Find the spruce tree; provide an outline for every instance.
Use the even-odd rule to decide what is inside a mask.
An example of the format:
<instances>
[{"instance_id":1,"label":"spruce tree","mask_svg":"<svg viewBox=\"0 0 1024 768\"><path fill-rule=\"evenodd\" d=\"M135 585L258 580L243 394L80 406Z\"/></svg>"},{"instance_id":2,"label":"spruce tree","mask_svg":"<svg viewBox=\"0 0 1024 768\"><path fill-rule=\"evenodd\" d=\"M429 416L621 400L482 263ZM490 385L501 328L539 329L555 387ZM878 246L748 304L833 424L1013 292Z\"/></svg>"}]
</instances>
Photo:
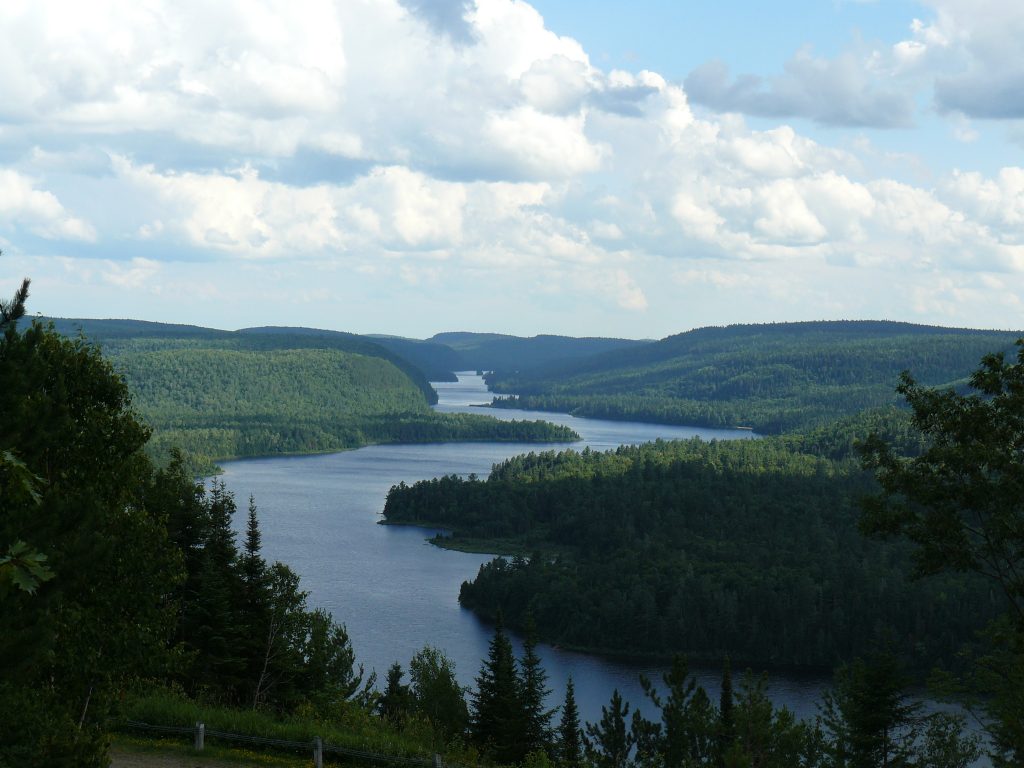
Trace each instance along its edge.
<instances>
[{"instance_id":1,"label":"spruce tree","mask_svg":"<svg viewBox=\"0 0 1024 768\"><path fill-rule=\"evenodd\" d=\"M888 649L876 652L866 659L859 658L837 670L834 689L826 692L821 709L824 728L830 739L830 753L836 764L856 768L870 768L881 765L906 765L910 760L921 720L919 716L920 704L909 701L905 691L908 681L903 673L898 660Z\"/></svg>"},{"instance_id":2,"label":"spruce tree","mask_svg":"<svg viewBox=\"0 0 1024 768\"><path fill-rule=\"evenodd\" d=\"M526 630L521 668L521 683L523 716L523 744L527 753L538 751L549 751L551 736L551 721L555 710L545 709L545 700L551 691L547 686L547 674L536 651L536 626L532 615L528 615L526 622Z\"/></svg>"},{"instance_id":3,"label":"spruce tree","mask_svg":"<svg viewBox=\"0 0 1024 768\"><path fill-rule=\"evenodd\" d=\"M247 587L252 588L266 578L266 564L260 553L262 548L262 536L258 525L257 510L254 497L250 494L249 503L246 536L242 558L242 566L243 577Z\"/></svg>"},{"instance_id":4,"label":"spruce tree","mask_svg":"<svg viewBox=\"0 0 1024 768\"><path fill-rule=\"evenodd\" d=\"M404 672L399 662L394 662L388 670L385 690L377 704L377 710L381 717L395 725L400 725L405 719L411 706L412 700L409 686L402 683Z\"/></svg>"},{"instance_id":5,"label":"spruce tree","mask_svg":"<svg viewBox=\"0 0 1024 768\"><path fill-rule=\"evenodd\" d=\"M262 540L254 497L250 495L246 533L243 549L240 558L240 570L242 582L242 600L240 608L239 625L245 628L240 639L239 653L243 656L245 668L244 700L251 703L254 710L261 704L260 682L265 670L267 636L272 630L272 613L270 581L268 567L261 554Z\"/></svg>"},{"instance_id":6,"label":"spruce tree","mask_svg":"<svg viewBox=\"0 0 1024 768\"><path fill-rule=\"evenodd\" d=\"M192 688L207 687L223 691L230 699L239 699L245 680L244 628L240 608L244 588L239 568L237 547L230 521L236 509L234 498L221 481L213 481L207 500L208 529L198 579L197 605L192 617L196 624L187 633L186 640L197 653L191 683Z\"/></svg>"},{"instance_id":7,"label":"spruce tree","mask_svg":"<svg viewBox=\"0 0 1024 768\"><path fill-rule=\"evenodd\" d=\"M557 759L564 768L582 768L582 749L581 732L578 709L576 705L573 680L571 676L567 680L565 695L558 732Z\"/></svg>"},{"instance_id":8,"label":"spruce tree","mask_svg":"<svg viewBox=\"0 0 1024 768\"><path fill-rule=\"evenodd\" d=\"M474 741L497 762L508 764L519 762L526 754L519 739L522 733L523 713L521 690L511 643L504 631L502 614L498 613L494 635L490 643L488 657L482 665L479 675L476 679L477 690L472 694L472 707L470 729Z\"/></svg>"},{"instance_id":9,"label":"spruce tree","mask_svg":"<svg viewBox=\"0 0 1024 768\"><path fill-rule=\"evenodd\" d=\"M726 655L723 666L719 710L719 716L717 740L717 765L722 766L724 757L735 737L734 704L734 694L732 682L730 658Z\"/></svg>"}]
</instances>

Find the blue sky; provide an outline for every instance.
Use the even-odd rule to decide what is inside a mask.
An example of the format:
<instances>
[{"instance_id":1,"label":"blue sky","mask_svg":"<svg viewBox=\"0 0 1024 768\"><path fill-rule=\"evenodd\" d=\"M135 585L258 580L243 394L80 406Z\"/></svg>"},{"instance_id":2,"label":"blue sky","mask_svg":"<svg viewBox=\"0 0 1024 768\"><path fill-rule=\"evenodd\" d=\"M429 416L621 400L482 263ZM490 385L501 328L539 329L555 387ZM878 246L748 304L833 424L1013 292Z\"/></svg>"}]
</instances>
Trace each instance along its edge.
<instances>
[{"instance_id":1,"label":"blue sky","mask_svg":"<svg viewBox=\"0 0 1024 768\"><path fill-rule=\"evenodd\" d=\"M886 318L938 324L1021 329L1024 304L1024 69L1024 5L1006 1L706 3L539 0L233 0L220 3L98 0L95 7L47 0L0 6L0 291L11 293L22 275L33 277L32 311L61 316L130 317L232 328L263 324L299 325L424 337L448 329L657 337L708 324L842 318Z\"/></svg>"}]
</instances>

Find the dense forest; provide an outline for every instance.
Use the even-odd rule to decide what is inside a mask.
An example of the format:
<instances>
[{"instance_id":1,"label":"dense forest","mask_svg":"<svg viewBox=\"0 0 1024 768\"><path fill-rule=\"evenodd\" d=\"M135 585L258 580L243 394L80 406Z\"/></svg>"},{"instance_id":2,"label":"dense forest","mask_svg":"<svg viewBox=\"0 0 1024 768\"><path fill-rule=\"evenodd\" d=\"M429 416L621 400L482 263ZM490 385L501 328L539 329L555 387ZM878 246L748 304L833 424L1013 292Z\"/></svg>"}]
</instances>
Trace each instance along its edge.
<instances>
[{"instance_id":1,"label":"dense forest","mask_svg":"<svg viewBox=\"0 0 1024 768\"><path fill-rule=\"evenodd\" d=\"M487 380L493 391L517 393L519 398L495 398L494 406L567 412L588 417L719 427L749 427L764 435L805 430L865 409L899 403L893 387L901 370L912 369L923 383L937 385L963 383L965 374L985 353L1010 349L1020 334L944 328L899 323L859 321L746 325L698 329L636 348L614 351L577 361L554 363L514 374L493 373Z\"/></svg>"},{"instance_id":2,"label":"dense forest","mask_svg":"<svg viewBox=\"0 0 1024 768\"><path fill-rule=\"evenodd\" d=\"M452 530L451 546L467 539L517 552L518 557L494 559L461 588L460 602L490 620L502 610L511 626L521 629L532 614L543 639L564 646L624 654L687 655L692 659L714 663L724 655L756 667L831 667L866 650L884 627L898 637L901 652L917 654L923 664L952 663L960 646L999 611L1000 599L981 578L947 578L925 584L911 579L908 546L868 541L857 531L858 499L873 489L871 478L850 457L834 459L859 422L840 433L819 433L804 441L780 438L714 442L692 441L658 442L606 452L531 453L496 465L487 480L452 476L391 488L384 513L388 521L436 525Z\"/></svg>"},{"instance_id":3,"label":"dense forest","mask_svg":"<svg viewBox=\"0 0 1024 768\"><path fill-rule=\"evenodd\" d=\"M149 430L137 417L128 387L109 361L85 340L62 337L37 322L20 328L28 282L11 302L0 301L0 595L4 629L0 640L0 767L106 766L110 730L126 715L172 726L200 719L264 733L324 734L397 757L442 754L455 764L617 768L659 766L828 768L891 765L965 768L981 751L957 715L924 712L910 697L897 655L884 643L840 664L817 719L801 722L768 701L764 678L745 675L735 687L726 662L720 699L713 703L677 656L658 691L645 680L653 720L633 712L615 691L597 723L580 723L570 683L560 708L553 707L527 615L524 653L516 660L500 619L472 690L462 690L443 651L425 647L408 662L409 682L397 661L381 690L361 671L343 625L322 610L311 609L295 575L285 564L264 561L256 504L250 498L247 530L240 544L229 525L237 504L221 485L196 485L179 457L157 469L144 451ZM979 696L996 766L1019 764L1022 752L1020 623L1024 584L1006 568L1019 564L1020 437L1024 420L1024 349L1016 365L994 357L970 381L981 397L934 392L907 378L900 388L914 409L912 423L878 412L859 425L822 430L813 436L735 444L664 444L599 454L542 454L510 461L495 473L494 484L510 484L509 536L534 512L515 499L531 487L542 497L561 483L603 483L609 493L620 482L634 483L637 512L626 528L631 544L646 546L645 524L660 535L693 541L694 571L715 547L705 536L722 522L688 509L693 526L663 527L652 480L661 477L668 493L687 487L700 471L718 492L751 505L757 475L797 498L796 517L823 477L856 484L846 446L849 434L869 424L890 432L868 440L863 455L879 481L861 525L874 536L897 536L912 546L916 574L964 571L989 576L994 567L1005 615L986 635L987 646L958 683ZM576 543L565 542L521 564L557 566ZM771 542L773 524L785 527L788 513L781 508L757 525L757 534ZM479 493L488 483L446 480L434 484ZM554 536L561 519L552 509L538 527ZM616 520L600 527L610 537L625 532ZM597 551L607 543L598 535L581 548ZM734 493L716 475L735 481Z\"/></svg>"},{"instance_id":4,"label":"dense forest","mask_svg":"<svg viewBox=\"0 0 1024 768\"><path fill-rule=\"evenodd\" d=\"M436 414L428 407L437 397L423 375L409 363L365 339L344 334L277 332L276 328L232 333L186 326L168 326L130 321L62 321L59 327L75 325L97 335L105 353L128 383L135 407L155 432L148 450L165 462L173 446L185 452L194 471L209 471L217 459L245 456L342 450L373 443L467 440L561 442L579 439L571 430L544 422L507 422L480 415Z\"/></svg>"}]
</instances>

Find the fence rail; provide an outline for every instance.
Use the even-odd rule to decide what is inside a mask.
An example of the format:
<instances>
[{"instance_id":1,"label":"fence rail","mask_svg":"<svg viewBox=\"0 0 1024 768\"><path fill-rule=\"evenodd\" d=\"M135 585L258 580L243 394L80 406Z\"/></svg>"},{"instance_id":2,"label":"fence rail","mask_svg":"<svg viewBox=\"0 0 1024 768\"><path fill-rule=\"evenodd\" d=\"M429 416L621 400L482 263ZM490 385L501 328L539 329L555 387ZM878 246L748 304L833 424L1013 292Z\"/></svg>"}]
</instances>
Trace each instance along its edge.
<instances>
[{"instance_id":1,"label":"fence rail","mask_svg":"<svg viewBox=\"0 0 1024 768\"><path fill-rule=\"evenodd\" d=\"M193 726L176 726L156 725L133 720L119 722L120 727L132 730L193 736L196 750L203 750L205 738L213 738L236 743L251 744L279 749L312 752L316 768L321 768L323 755L325 753L384 764L426 768L463 768L452 764L444 764L438 754L431 759L384 754L324 743L319 736L311 741L297 741L271 738L248 734L240 734L206 728L205 724L198 722Z\"/></svg>"}]
</instances>

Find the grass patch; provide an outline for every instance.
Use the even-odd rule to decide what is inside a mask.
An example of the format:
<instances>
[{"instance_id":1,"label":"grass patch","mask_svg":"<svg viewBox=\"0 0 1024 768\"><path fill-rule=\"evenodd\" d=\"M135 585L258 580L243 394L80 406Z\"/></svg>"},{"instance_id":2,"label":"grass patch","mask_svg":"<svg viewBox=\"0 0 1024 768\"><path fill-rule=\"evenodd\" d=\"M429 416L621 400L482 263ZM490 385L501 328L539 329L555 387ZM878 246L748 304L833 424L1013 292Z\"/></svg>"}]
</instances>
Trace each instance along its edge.
<instances>
[{"instance_id":1,"label":"grass patch","mask_svg":"<svg viewBox=\"0 0 1024 768\"><path fill-rule=\"evenodd\" d=\"M307 768L313 764L312 756L292 756L279 753L232 747L215 744L207 744L202 752L195 751L184 735L181 739L159 738L149 738L128 734L115 734L111 740L111 754L114 768L124 764L135 766L159 766L163 768L170 765L193 766L208 766L212 768L231 768L247 766L264 766L268 768Z\"/></svg>"},{"instance_id":2,"label":"grass patch","mask_svg":"<svg viewBox=\"0 0 1024 768\"><path fill-rule=\"evenodd\" d=\"M432 760L435 753L440 753L450 762L471 766L479 761L475 751L459 743L445 743L426 720L412 717L400 728L395 727L358 705L346 702L336 705L326 712L309 709L289 714L230 707L191 699L177 690L158 687L138 691L126 699L121 712L123 719L158 726L192 727L197 721L205 724L207 748L223 748L233 755L248 751L266 755L288 755L285 751L258 746L232 745L229 740L210 734L214 731L286 741L308 743L311 758L313 738L320 736L326 746L339 747L377 755ZM385 765L377 761L346 757L347 764ZM172 740L176 744L188 743L186 751L191 752L191 736L183 735ZM125 739L138 739L140 734L125 727ZM301 760L297 763L286 762L285 765L307 765ZM324 755L325 759L338 760L338 756ZM295 759L304 758L296 748ZM155 741L142 736L143 741Z\"/></svg>"}]
</instances>

